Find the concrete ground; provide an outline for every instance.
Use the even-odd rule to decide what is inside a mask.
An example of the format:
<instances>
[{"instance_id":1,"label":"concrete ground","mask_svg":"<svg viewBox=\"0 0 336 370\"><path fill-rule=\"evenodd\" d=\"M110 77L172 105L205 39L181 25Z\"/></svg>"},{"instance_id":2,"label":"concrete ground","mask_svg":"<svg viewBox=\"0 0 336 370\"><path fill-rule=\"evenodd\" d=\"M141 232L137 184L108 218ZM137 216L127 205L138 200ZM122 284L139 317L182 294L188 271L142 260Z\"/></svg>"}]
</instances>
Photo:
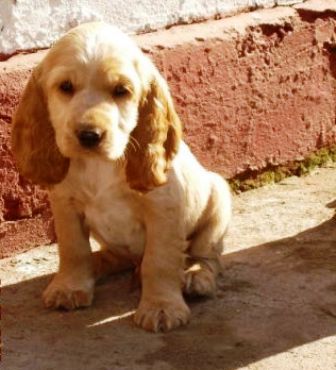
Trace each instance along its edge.
<instances>
[{"instance_id":1,"label":"concrete ground","mask_svg":"<svg viewBox=\"0 0 336 370\"><path fill-rule=\"evenodd\" d=\"M261 370L332 370L336 368L336 166L317 170L305 178L290 178L278 184L247 192L235 197L235 214L223 260L224 270L220 282L216 299L191 301L192 319L188 326L166 334L149 334L135 327L131 318L139 298L139 292L131 288L130 274L115 276L98 286L93 307L75 312L49 311L43 308L40 296L57 264L56 246L42 247L0 262L2 317L1 328L3 344L1 370L82 370L144 369L167 370L219 370L238 369Z\"/></svg>"}]
</instances>

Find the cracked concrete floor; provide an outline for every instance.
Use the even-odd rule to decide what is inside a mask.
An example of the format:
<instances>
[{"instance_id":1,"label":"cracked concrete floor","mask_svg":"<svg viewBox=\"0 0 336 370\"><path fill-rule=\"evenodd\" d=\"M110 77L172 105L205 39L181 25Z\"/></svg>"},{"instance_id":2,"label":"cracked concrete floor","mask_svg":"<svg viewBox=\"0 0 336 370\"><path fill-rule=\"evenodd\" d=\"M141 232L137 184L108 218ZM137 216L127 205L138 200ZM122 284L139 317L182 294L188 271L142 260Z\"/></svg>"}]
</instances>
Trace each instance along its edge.
<instances>
[{"instance_id":1,"label":"cracked concrete floor","mask_svg":"<svg viewBox=\"0 0 336 370\"><path fill-rule=\"evenodd\" d=\"M1 370L81 370L145 369L166 370L226 370L230 369L269 370L334 370L336 366L336 165L318 170L304 178L290 178L278 184L247 192L235 197L235 213L223 261L224 271L220 281L216 299L190 302L192 313L191 323L186 327L166 334L149 334L135 327L132 321L132 314L139 298L139 292L131 289L129 274L115 276L97 287L94 307L73 312L49 311L43 308L40 296L57 264L56 246L42 247L0 262L2 317L1 328L3 344Z\"/></svg>"}]
</instances>

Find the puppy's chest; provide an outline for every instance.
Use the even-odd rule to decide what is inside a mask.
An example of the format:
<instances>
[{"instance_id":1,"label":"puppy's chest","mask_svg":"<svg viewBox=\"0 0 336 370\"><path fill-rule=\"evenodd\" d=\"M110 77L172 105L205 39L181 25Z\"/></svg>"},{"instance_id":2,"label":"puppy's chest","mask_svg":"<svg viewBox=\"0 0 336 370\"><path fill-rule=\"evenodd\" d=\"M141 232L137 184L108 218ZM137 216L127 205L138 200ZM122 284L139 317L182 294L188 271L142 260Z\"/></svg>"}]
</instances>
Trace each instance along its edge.
<instances>
[{"instance_id":1,"label":"puppy's chest","mask_svg":"<svg viewBox=\"0 0 336 370\"><path fill-rule=\"evenodd\" d=\"M113 189L107 189L110 190L111 197L108 196L109 191L105 194L96 197L86 204L84 211L86 225L88 226L94 236L105 244L109 249L118 248L125 248L133 254L141 254L144 243L144 228L140 220L137 216L131 201L124 195L113 191Z\"/></svg>"},{"instance_id":2,"label":"puppy's chest","mask_svg":"<svg viewBox=\"0 0 336 370\"><path fill-rule=\"evenodd\" d=\"M110 249L117 249L117 253L130 253L136 255L141 255L143 251L145 239L145 232L141 217L141 209L136 194L129 189L125 182L116 171L97 165L93 168L89 168L81 173L82 179L78 182L74 200L84 215L86 227L88 226L92 235Z\"/></svg>"}]
</instances>

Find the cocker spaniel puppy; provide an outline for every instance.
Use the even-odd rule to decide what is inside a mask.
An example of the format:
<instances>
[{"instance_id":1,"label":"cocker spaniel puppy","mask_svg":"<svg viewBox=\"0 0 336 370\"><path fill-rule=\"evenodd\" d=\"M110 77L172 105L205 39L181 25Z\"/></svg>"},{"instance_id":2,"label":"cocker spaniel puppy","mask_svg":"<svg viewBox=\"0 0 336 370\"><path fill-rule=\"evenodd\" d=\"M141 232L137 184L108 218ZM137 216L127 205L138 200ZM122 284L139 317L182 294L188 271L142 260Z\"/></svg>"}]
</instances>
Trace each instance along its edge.
<instances>
[{"instance_id":1,"label":"cocker spaniel puppy","mask_svg":"<svg viewBox=\"0 0 336 370\"><path fill-rule=\"evenodd\" d=\"M231 213L230 191L225 181L218 175L208 171L201 166L181 138L181 124L166 83L148 57L144 55L130 38L114 27L103 23L89 23L71 30L54 45L43 60L33 71L14 118L12 143L15 157L22 175L48 188L58 241L60 262L59 270L43 294L46 307L71 309L91 305L96 280L101 276L139 266L141 275L142 291L140 303L135 315L135 323L149 331L169 330L188 322L190 312L182 294L212 295L216 286L216 276L220 270L219 259ZM90 236L98 241L101 247L100 251L92 253L89 240Z\"/></svg>"}]
</instances>

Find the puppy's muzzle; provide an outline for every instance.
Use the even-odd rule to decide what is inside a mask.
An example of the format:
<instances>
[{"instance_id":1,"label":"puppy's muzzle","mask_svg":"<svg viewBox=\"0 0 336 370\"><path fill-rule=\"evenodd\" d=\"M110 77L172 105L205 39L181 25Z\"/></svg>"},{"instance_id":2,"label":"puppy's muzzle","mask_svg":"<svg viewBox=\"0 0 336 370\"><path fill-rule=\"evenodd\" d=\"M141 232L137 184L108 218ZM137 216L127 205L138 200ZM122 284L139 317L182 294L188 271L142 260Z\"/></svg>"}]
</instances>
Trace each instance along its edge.
<instances>
[{"instance_id":1,"label":"puppy's muzzle","mask_svg":"<svg viewBox=\"0 0 336 370\"><path fill-rule=\"evenodd\" d=\"M89 149L98 147L103 138L104 134L101 130L96 128L90 128L92 129L85 128L87 129L82 129L77 131L76 134L79 142L82 147Z\"/></svg>"}]
</instances>

